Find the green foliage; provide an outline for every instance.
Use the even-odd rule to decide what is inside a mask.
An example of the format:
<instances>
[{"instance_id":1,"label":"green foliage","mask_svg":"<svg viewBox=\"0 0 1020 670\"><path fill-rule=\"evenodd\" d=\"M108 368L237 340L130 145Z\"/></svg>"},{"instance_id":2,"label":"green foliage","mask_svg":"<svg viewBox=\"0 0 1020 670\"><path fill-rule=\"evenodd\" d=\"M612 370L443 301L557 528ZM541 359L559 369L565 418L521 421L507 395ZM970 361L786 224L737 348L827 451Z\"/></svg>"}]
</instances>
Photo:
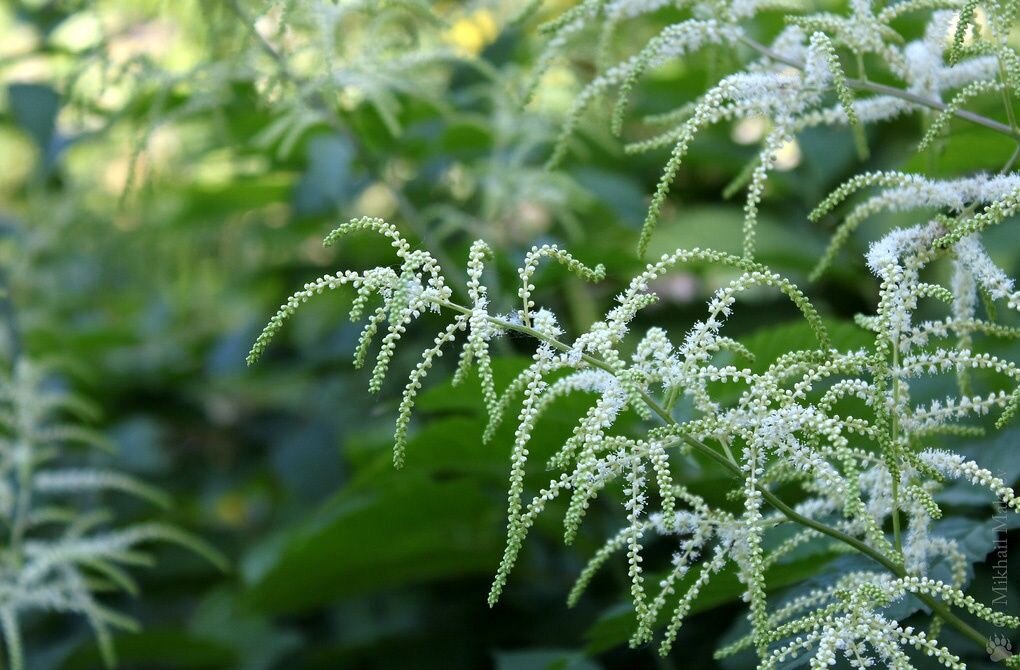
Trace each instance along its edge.
<instances>
[{"instance_id":1,"label":"green foliage","mask_svg":"<svg viewBox=\"0 0 1020 670\"><path fill-rule=\"evenodd\" d=\"M755 653L776 654L794 634L819 643L833 620L844 630L881 608L913 665L931 667L911 643L974 668L992 667L988 652L911 592L962 614L981 635L1016 635L965 613L1008 624L996 600L996 541L1016 544L1016 514L1000 529L988 506L1018 481L1009 426L992 425L1020 403L1015 381L1017 318L1003 277L1016 276L1013 91L1019 82L1011 4L913 1L883 5L707 2L452 3L249 0L198 4L113 2L18 2L0 9L0 268L17 336L0 337L2 361L60 360L40 394L62 398L48 416L67 427L49 435L60 454L38 470L52 500L110 512L109 524L89 531L108 540L124 529L186 529L229 555L230 573L159 541L144 545L154 562L115 571L82 565L96 603L137 620L143 629L110 634L122 667L491 667L510 668L755 667ZM26 609L16 623L31 668L97 667L103 654L83 618ZM837 423L792 433L805 449L791 456L767 440L754 456L765 467L754 489L727 462L748 463L748 436L733 430L734 411L760 401L769 415L810 407ZM726 328L710 337L710 356L684 372L719 376L661 386L688 333L714 318ZM898 263L913 278L874 277L863 259L871 242L908 239ZM770 497L911 572L903 579L844 540L788 520ZM308 284L259 340L260 364L245 368L244 353L289 288ZM790 463L814 455L833 466L846 495L831 494L814 475ZM896 328L907 297L909 353L882 339ZM705 303L738 292L739 301L726 319L705 314ZM914 365L923 354L954 360L946 370ZM891 397L898 383L899 412L866 400ZM1006 614L1017 615L1020 596L1009 583ZM739 532L747 552L733 552L726 531ZM59 543L61 526L49 526L42 541ZM932 257L913 255L919 241L931 242ZM935 217L939 234L915 228Z\"/></svg>"},{"instance_id":2,"label":"green foliage","mask_svg":"<svg viewBox=\"0 0 1020 670\"><path fill-rule=\"evenodd\" d=\"M136 630L136 621L104 605L100 596L107 591L139 592L135 580L124 568L150 561L142 546L155 542L177 543L201 555L224 570L227 562L217 551L199 539L172 526L147 522L121 527L108 528L109 512L100 507L84 507L74 501L103 490L125 493L165 507L169 503L164 493L130 476L114 471L66 465L68 444L106 447L100 436L59 419L60 410L88 408L72 395L43 389L47 369L22 359L15 362L13 373L0 390L5 407L0 419L5 434L0 445L0 512L9 535L0 559L0 618L7 655L11 668L25 668L21 619L35 612L56 612L80 616L86 619L97 639L104 664L109 667L117 663L112 638L114 630Z\"/></svg>"}]
</instances>

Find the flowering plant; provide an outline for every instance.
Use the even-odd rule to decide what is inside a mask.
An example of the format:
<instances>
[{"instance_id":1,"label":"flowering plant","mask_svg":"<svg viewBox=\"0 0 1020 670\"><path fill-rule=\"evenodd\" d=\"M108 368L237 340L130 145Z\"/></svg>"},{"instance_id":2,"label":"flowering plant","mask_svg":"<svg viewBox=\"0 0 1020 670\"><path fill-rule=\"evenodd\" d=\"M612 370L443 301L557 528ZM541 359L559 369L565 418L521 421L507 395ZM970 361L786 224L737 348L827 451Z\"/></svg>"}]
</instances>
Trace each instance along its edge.
<instances>
[{"instance_id":1,"label":"flowering plant","mask_svg":"<svg viewBox=\"0 0 1020 670\"><path fill-rule=\"evenodd\" d=\"M1009 482L963 455L934 446L939 435L968 437L983 431L982 417L994 413L1001 428L1020 408L1017 364L986 351L988 342L1020 336L1009 315L1020 308L1020 293L982 245L981 232L1013 215L1020 204L1020 184L1012 170L1019 148L996 175L972 174L948 180L898 171L863 172L834 190L810 216L817 220L862 189L878 190L848 213L815 273L836 262L840 246L863 220L880 212L935 211L873 243L866 260L878 284L876 307L856 320L869 335L867 347L834 347L822 318L799 287L754 259L757 213L776 154L796 133L815 125L852 126L861 155L868 150L864 126L922 110L931 113L921 148L935 142L955 117L1018 140L1011 99L1020 61L1008 41L1016 6L998 2L908 0L882 8L855 0L847 13L795 13L768 46L755 39L752 19L762 11L799 11L797 3L585 0L546 26L552 37L539 72L592 24L602 32L596 62L608 60L606 44L634 18L668 9L679 17L623 63L603 68L578 98L551 161L562 159L579 116L597 96L615 87L621 91L611 122L619 130L630 93L644 72L713 44L756 55L691 104L657 118L668 129L628 147L635 151L674 146L639 238L643 254L686 151L704 126L760 116L770 123L759 154L744 175L746 191L743 256L696 248L675 250L647 264L588 331L568 337L552 310L536 303L534 277L542 259L554 260L587 281L603 280L603 266L589 266L556 245L533 246L519 269L518 306L508 313L497 313L484 278L490 247L480 240L469 249L466 295L458 299L436 257L406 240L396 227L379 218L353 219L326 236L326 244L366 230L388 237L399 263L361 271L345 270L308 283L282 306L252 347L251 364L300 305L318 293L347 286L355 291L351 320L367 319L354 358L361 367L381 334L369 388L379 391L401 338L411 324L435 313L445 322L410 374L398 409L393 462L400 467L417 394L444 349L463 340L454 382L477 373L489 418L488 440L509 413L518 417L510 458L506 547L488 598L497 603L531 526L556 498L565 500L564 540L571 543L595 498L611 487L622 488L626 523L590 560L567 599L575 603L600 567L619 551L626 555L634 614L633 646L657 641L667 655L685 618L708 584L726 569L734 569L748 606L749 633L717 651L719 658L753 650L761 669L808 657L812 669L834 665L840 656L852 667L915 667L919 653L953 669L965 667L960 655L938 639L946 625L985 648L981 625L1020 628L1020 619L996 610L966 592L971 560L957 541L937 531L940 491L952 480L970 481L1015 512L1020 504ZM742 294L759 287L781 292L795 305L814 334L815 344L752 367L753 351L723 332ZM657 301L656 280L695 261L730 268L734 277L712 295L705 314L678 340L659 326L633 333L637 316ZM827 585L784 598L767 584L767 570L808 545L868 558ZM531 488L529 446L555 400L570 394L595 395L586 412L546 464L547 483ZM493 342L509 331L526 335L535 342L531 364L504 389L497 389L492 370ZM693 458L730 474L732 506L713 505L676 481ZM1009 125L963 109L968 100L992 92L1004 97ZM659 580L649 580L645 549L652 542L670 544L674 556ZM912 12L930 13L923 36L910 42L895 28L898 18ZM922 378L953 382L941 400L914 391ZM865 62L880 62L886 85L865 71ZM857 61L857 78L848 77L841 62L847 54ZM620 426L627 413L640 418L638 432ZM951 264L948 282L932 270ZM996 660L1020 668L1016 656Z\"/></svg>"},{"instance_id":2,"label":"flowering plant","mask_svg":"<svg viewBox=\"0 0 1020 670\"><path fill-rule=\"evenodd\" d=\"M114 632L138 630L138 621L105 603L103 595L114 591L137 594L140 588L128 568L153 562L148 547L155 543L171 543L185 547L225 570L226 562L220 553L201 539L174 526L154 521L112 526L112 511L93 502L96 495L110 492L130 495L167 509L170 505L169 497L159 489L118 470L96 467L72 455L71 444L110 451L112 446L103 435L67 418L92 418L97 409L83 397L47 384L53 376L55 366L18 358L11 373L0 380L0 515L8 537L0 552L0 629L10 667L18 669L26 666L22 637L23 619L45 612L84 618L94 634L105 666L116 666Z\"/></svg>"}]
</instances>

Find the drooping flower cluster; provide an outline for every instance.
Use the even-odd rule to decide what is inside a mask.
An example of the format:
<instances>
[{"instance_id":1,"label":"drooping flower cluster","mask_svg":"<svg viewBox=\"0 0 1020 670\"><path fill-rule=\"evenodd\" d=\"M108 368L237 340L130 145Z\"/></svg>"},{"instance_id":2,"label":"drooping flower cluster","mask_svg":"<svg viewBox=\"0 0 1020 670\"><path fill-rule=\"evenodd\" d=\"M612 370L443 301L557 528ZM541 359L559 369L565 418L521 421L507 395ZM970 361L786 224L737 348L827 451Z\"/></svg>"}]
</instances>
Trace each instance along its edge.
<instances>
[{"instance_id":1,"label":"drooping flower cluster","mask_svg":"<svg viewBox=\"0 0 1020 670\"><path fill-rule=\"evenodd\" d=\"M669 191L684 158L699 132L711 125L747 119L765 119L769 124L758 155L741 174L739 185L747 185L744 231L745 256L753 257L757 210L778 151L800 131L813 126L852 126L860 154L867 154L867 139L862 127L921 111L935 114L918 148L925 148L942 135L953 117L976 123L1016 140L1020 133L1013 117L1011 92L1020 82L1020 58L1006 40L1016 16L1013 3L997 2L979 3L904 1L881 7L867 0L853 0L846 15L824 12L806 13L804 5L780 0L688 0L645 2L586 0L543 27L551 36L541 64L546 67L587 29L600 30L598 63L609 61L613 36L623 31L627 22L644 20L668 6L680 11L681 18L667 25L635 53L616 64L605 66L576 99L550 162L557 163L565 156L569 139L584 113L599 96L618 90L612 118L612 131L620 133L627 104L639 79L653 68L685 59L696 52L714 47L751 55L741 70L723 77L699 98L650 120L666 129L627 147L634 152L673 147L649 209L638 247L644 253ZM972 207L962 215L971 220L955 239L1005 218L1016 209L1020 193L1013 184L1005 203L1000 197L966 202ZM964 109L977 95L1001 95L1007 104L1008 125ZM756 40L758 13L776 10L786 12L787 25L767 45ZM909 41L898 29L900 17L929 10L930 14L924 36ZM866 56L880 64L882 77L894 78L898 85L877 84L865 69ZM989 205L987 216L975 215L976 205ZM849 78L844 63L854 63L856 78ZM953 188L951 181L936 184L946 191ZM1015 178L1010 176L998 185L1004 186ZM852 220L866 216L862 210ZM881 207L877 202L862 207Z\"/></svg>"},{"instance_id":2,"label":"drooping flower cluster","mask_svg":"<svg viewBox=\"0 0 1020 670\"><path fill-rule=\"evenodd\" d=\"M1020 174L992 175L982 174L956 179L935 180L919 174L890 171L862 173L845 182L816 207L809 216L813 220L818 220L855 192L865 188L878 186L883 187L880 192L854 207L837 230L828 249L816 268L813 276L818 276L835 258L840 248L859 226L870 217L882 212L904 212L918 210L945 211L958 216L981 206L994 206L1016 196L1020 191ZM943 246L963 238L959 233L939 238L938 243ZM956 246L957 253L966 253L977 244L976 240ZM995 297L1006 297L1002 288Z\"/></svg>"},{"instance_id":3,"label":"drooping flower cluster","mask_svg":"<svg viewBox=\"0 0 1020 670\"><path fill-rule=\"evenodd\" d=\"M170 525L149 522L117 527L109 527L110 510L88 503L97 493L116 492L131 495L165 507L170 503L163 492L120 472L75 463L68 455L68 444L109 450L112 446L99 434L61 416L89 418L96 409L83 398L46 383L53 370L20 358L11 376L0 381L0 515L6 536L0 554L0 626L10 668L25 668L21 621L34 614L51 613L79 616L86 620L96 637L105 665L114 666L113 631L137 629L134 619L104 605L102 593L112 591L137 592L138 588L127 567L150 560L144 548L156 542L181 544L223 568L224 558L204 542Z\"/></svg>"},{"instance_id":4,"label":"drooping flower cluster","mask_svg":"<svg viewBox=\"0 0 1020 670\"><path fill-rule=\"evenodd\" d=\"M1020 79L1019 61L1007 42L1014 6L909 0L879 9L864 0L851 1L847 16L824 12L787 17L787 25L767 46L756 41L747 25L761 10L798 10L785 0L720 2L584 0L545 27L552 38L537 67L538 75L590 25L602 28L596 58L601 71L578 98L551 162L561 159L582 113L601 93L620 91L611 124L620 131L631 92L646 71L713 45L758 54L740 71L724 77L696 101L656 119L669 129L629 149L674 148L652 201L639 244L643 252L679 167L698 132L715 123L763 117L771 123L759 154L747 169L743 256L693 248L664 255L632 280L603 318L572 339L565 335L553 311L537 303L533 278L540 258L553 258L586 280L603 276L556 246L533 247L519 271L518 310L494 314L482 277L489 248L479 241L469 251L467 302L459 302L430 253L412 249L394 227L378 219L352 220L326 239L368 228L390 238L401 265L327 275L306 286L283 306L254 345L249 361L255 360L295 308L316 293L349 284L357 290L353 319L377 301L357 349L356 364L364 363L373 339L386 324L370 386L378 391L398 341L412 321L431 311L448 320L411 374L399 410L393 459L400 465L416 394L443 348L463 338L457 382L477 368L489 421L486 442L515 410L518 418L510 451L506 547L490 592L489 603L498 601L535 520L558 499L564 508L564 540L574 540L590 506L601 494L622 498L624 523L584 568L567 601L573 605L613 554L624 553L636 622L631 644L649 644L665 620L659 651L667 654L705 586L727 569L742 583L750 633L717 653L721 657L753 650L759 667L772 668L806 655L815 669L845 661L852 667L912 668L919 653L951 668L964 667L960 656L937 639L946 624L984 647L983 634L957 616L958 609L990 625L1017 628L1020 620L993 610L966 593L973 558L943 525L939 491L950 481L970 482L1010 510L1020 506L1010 482L957 453L938 448L937 437L981 434L991 413L1001 428L1020 408L1020 367L989 352L986 342L1020 337L1020 329L997 320L995 306L1020 310L1020 292L983 246L979 233L1020 210L1020 182L1011 170L1020 151L995 175L979 174L944 180L896 171L863 173L837 188L811 215L816 220L862 189L879 189L847 214L815 274L834 262L841 246L862 222L878 213L924 211L923 223L891 232L873 245L865 260L879 284L877 309L856 319L869 334L869 346L848 350L834 348L821 318L796 285L753 260L757 211L779 149L803 129L819 125L852 125L860 152L867 149L863 126L924 109L935 113L920 146L931 144L955 117L1019 139L1009 96ZM763 288L778 290L794 303L815 335L815 346L751 364L755 352L723 332L743 292ZM691 261L729 267L734 277L711 296L705 316L678 338L658 327L633 333L635 317L658 300L652 288L662 276ZM860 554L864 563L825 585L789 597L767 582L768 569L801 551ZM537 468L530 459L534 438L557 399L576 393L590 400L569 437ZM512 330L535 340L532 363L500 392L492 379L490 341ZM613 35L625 25L671 6L683 16L619 65L608 65ZM708 460L732 475L731 505L714 505L676 482L684 458ZM1010 126L965 110L965 102L986 92L1004 95ZM901 15L930 11L925 35L908 43L894 27ZM650 544L672 546L672 562L652 574L644 559ZM863 69L864 55L881 62L900 87L874 83ZM930 265L953 264L949 284L934 283ZM842 64L845 54L857 60L857 78L849 79ZM621 426L623 417L639 419L640 432ZM915 621L930 615L929 630L919 631ZM800 491L789 503L776 491ZM932 388L957 389L933 398Z\"/></svg>"},{"instance_id":5,"label":"drooping flower cluster","mask_svg":"<svg viewBox=\"0 0 1020 670\"><path fill-rule=\"evenodd\" d=\"M413 250L393 226L379 219L358 219L340 227L326 239L367 229L389 238L401 265L325 276L296 293L273 318L252 349L252 362L298 305L317 292L348 285L356 289L355 318L377 300L357 353L363 362L371 339L386 324L371 385L378 387L398 340L410 323L428 312L447 316L448 321L412 371L399 409L393 459L400 465L415 397L442 348L464 340L456 377L461 382L475 365L490 418L487 439L515 405L519 407L510 458L507 545L490 593L490 604L498 600L530 529L554 499L565 499L564 538L572 542L593 500L609 488L622 491L626 523L583 571L569 601L575 603L600 566L619 550L626 555L637 622L632 644L650 642L663 616L668 622L659 647L666 654L700 590L728 565L735 568L750 607L751 636L721 654L754 647L763 668L809 652L814 667L826 667L838 652L854 663L910 667L908 648L918 648L950 667L962 667L957 656L938 642L933 631L921 634L885 612L912 593L942 621L964 625L951 610L957 607L996 625L1018 626L1019 621L991 610L964 593L970 561L957 541L939 532L940 507L935 496L946 480L961 479L982 487L1010 509L1020 506L1010 485L976 463L930 446L934 434L975 432L983 414L1012 410L1020 369L1008 361L958 345L977 336L1013 337L1020 333L976 317L971 308L978 286L1009 305L1013 287L972 237L956 244L955 272L973 278L952 290L922 281L921 270L945 254L934 242L945 232L937 222L894 232L873 246L867 261L881 283L877 313L859 320L875 336L869 348L846 351L833 348L822 320L800 290L786 279L745 258L697 249L667 254L632 280L603 319L573 340L566 338L553 312L536 304L532 280L538 259L549 256L588 280L602 276L557 247L534 247L521 268L520 308L509 315L492 314L482 276L488 249L481 241L471 247L468 265L470 306L457 303L435 260L425 251ZM761 372L733 363L752 353L722 332L741 294L754 287L771 287L785 294L801 312L818 339L815 348L783 354ZM629 329L637 314L655 302L654 281L678 267L697 260L733 267L736 277L712 295L705 318L693 324L678 345L661 328L652 328L635 343ZM765 579L767 568L804 544L820 542L855 550L872 559L873 570L861 570L799 601L776 606ZM530 446L546 412L559 397L578 393L594 398L569 437L543 467L555 473L545 485L531 490ZM675 482L679 453L712 460L732 474L741 509L716 508ZM537 342L532 363L499 395L492 380L489 341L506 330L527 334ZM944 400L914 399L910 381L922 376L959 375L969 371L995 372L1002 381L984 393L964 392ZM671 542L675 556L656 586L648 579L643 550L649 542ZM920 303L943 300L952 314L941 321L917 320ZM630 412L646 419L643 436L617 429L620 417ZM799 486L806 497L787 505L773 490L778 483ZM803 528L779 542L777 534L790 520ZM694 409L693 419L675 411L682 401Z\"/></svg>"}]
</instances>

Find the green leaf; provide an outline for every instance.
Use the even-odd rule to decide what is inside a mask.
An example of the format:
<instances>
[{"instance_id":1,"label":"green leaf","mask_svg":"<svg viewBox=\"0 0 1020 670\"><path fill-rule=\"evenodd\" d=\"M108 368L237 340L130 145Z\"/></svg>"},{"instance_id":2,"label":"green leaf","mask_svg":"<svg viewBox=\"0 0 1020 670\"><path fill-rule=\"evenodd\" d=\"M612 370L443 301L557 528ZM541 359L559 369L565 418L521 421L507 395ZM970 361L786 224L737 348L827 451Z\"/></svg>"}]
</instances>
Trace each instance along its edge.
<instances>
[{"instance_id":1,"label":"green leaf","mask_svg":"<svg viewBox=\"0 0 1020 670\"><path fill-rule=\"evenodd\" d=\"M523 650L525 651L501 652L495 654L496 670L597 670L600 666L586 657L582 653L566 650Z\"/></svg>"},{"instance_id":2,"label":"green leaf","mask_svg":"<svg viewBox=\"0 0 1020 670\"><path fill-rule=\"evenodd\" d=\"M60 105L60 97L52 87L42 84L16 83L8 85L8 96L10 109L16 123L32 138L42 154L46 154L50 149L55 132L56 120Z\"/></svg>"},{"instance_id":3,"label":"green leaf","mask_svg":"<svg viewBox=\"0 0 1020 670\"><path fill-rule=\"evenodd\" d=\"M780 356L790 352L817 349L819 345L818 340L809 324L802 320L794 320L761 328L738 339L757 357L750 367L757 372L762 372ZM873 343L872 335L852 322L827 319L822 319L834 347L843 351L849 351L866 347Z\"/></svg>"},{"instance_id":4,"label":"green leaf","mask_svg":"<svg viewBox=\"0 0 1020 670\"><path fill-rule=\"evenodd\" d=\"M237 600L237 596L225 589L213 593L197 608L191 617L189 626L194 633L232 648L237 657L237 663L233 667L243 670L266 670L276 666L282 657L300 646L301 638L297 633L277 627L247 610Z\"/></svg>"},{"instance_id":5,"label":"green leaf","mask_svg":"<svg viewBox=\"0 0 1020 670\"><path fill-rule=\"evenodd\" d=\"M995 133L963 126L959 131L954 132L942 143L933 160L929 152L914 154L902 167L902 171L923 173L934 178L954 178L966 173L987 171L990 165L1000 166L1008 160L1015 145Z\"/></svg>"},{"instance_id":6,"label":"green leaf","mask_svg":"<svg viewBox=\"0 0 1020 670\"><path fill-rule=\"evenodd\" d=\"M437 481L408 475L383 491L354 493L342 492L317 511L311 519L277 539L264 555L257 555L244 566L253 607L266 612L294 612L371 591L458 575L485 574L494 570L502 543L502 501L471 480Z\"/></svg>"},{"instance_id":7,"label":"green leaf","mask_svg":"<svg viewBox=\"0 0 1020 670\"><path fill-rule=\"evenodd\" d=\"M194 669L236 667L237 657L232 649L206 637L171 629L150 629L137 633L119 635L114 639L120 667L133 667L179 669ZM73 654L62 667L68 670L93 670L102 666L99 649L92 643Z\"/></svg>"},{"instance_id":8,"label":"green leaf","mask_svg":"<svg viewBox=\"0 0 1020 670\"><path fill-rule=\"evenodd\" d=\"M465 116L452 123L446 127L441 137L441 151L452 156L465 157L477 156L491 149L492 143L492 133L485 119L481 119Z\"/></svg>"},{"instance_id":9,"label":"green leaf","mask_svg":"<svg viewBox=\"0 0 1020 670\"><path fill-rule=\"evenodd\" d=\"M660 222L652 238L646 257L651 259L680 248L690 249L697 247L738 255L742 255L744 213L740 207L720 205L681 205L673 216ZM800 227L760 214L756 230L756 260L782 272L791 269L806 271L812 267L825 248L824 231L804 225Z\"/></svg>"},{"instance_id":10,"label":"green leaf","mask_svg":"<svg viewBox=\"0 0 1020 670\"><path fill-rule=\"evenodd\" d=\"M474 369L471 374L467 375L462 384L454 387L451 376L446 378L420 393L416 405L419 411L442 412L468 412L480 415L484 412L484 402L481 396L478 378ZM497 392L501 393L514 377L530 364L530 359L524 357L504 356L497 356L492 359L493 376Z\"/></svg>"},{"instance_id":11,"label":"green leaf","mask_svg":"<svg viewBox=\"0 0 1020 670\"><path fill-rule=\"evenodd\" d=\"M390 451L393 436L388 433L384 442L376 443L371 460L365 462L354 479L348 486L370 489L389 484L397 486L406 473L433 476L448 476L455 473L460 474L483 475L502 484L508 465L508 449L502 449L497 445L483 445L484 424L477 419L461 417L428 421L408 441L406 467L394 473Z\"/></svg>"},{"instance_id":12,"label":"green leaf","mask_svg":"<svg viewBox=\"0 0 1020 670\"><path fill-rule=\"evenodd\" d=\"M352 195L354 188L351 175L351 164L354 157L354 149L349 139L342 135L334 133L314 137L310 140L308 150L309 168L297 185L294 196L295 211L300 215L311 215L328 213L341 205Z\"/></svg>"}]
</instances>

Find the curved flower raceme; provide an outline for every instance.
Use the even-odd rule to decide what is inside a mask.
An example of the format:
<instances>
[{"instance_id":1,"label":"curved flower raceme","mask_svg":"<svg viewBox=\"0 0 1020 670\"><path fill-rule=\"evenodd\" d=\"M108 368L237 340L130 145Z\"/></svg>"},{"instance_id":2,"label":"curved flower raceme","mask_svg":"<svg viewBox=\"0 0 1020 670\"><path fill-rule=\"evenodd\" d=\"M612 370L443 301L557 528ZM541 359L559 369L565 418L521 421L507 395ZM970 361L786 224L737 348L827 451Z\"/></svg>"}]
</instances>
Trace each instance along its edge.
<instances>
[{"instance_id":1,"label":"curved flower raceme","mask_svg":"<svg viewBox=\"0 0 1020 670\"><path fill-rule=\"evenodd\" d=\"M859 155L868 155L865 127L919 112L933 116L918 148L925 149L943 134L952 119L964 119L1017 140L1020 136L1009 98L1020 82L1020 58L1007 40L1015 18L1015 8L1010 3L984 2L978 15L977 2L906 0L882 7L867 0L851 0L846 14L811 12L801 3L784 0L681 0L645 2L585 0L543 27L551 36L541 60L540 73L559 56L567 56L586 30L599 31L597 61L602 68L577 97L549 163L556 164L567 155L569 142L585 111L602 95L617 92L611 124L614 133L621 133L626 110L638 81L656 67L683 62L698 51L720 49L745 56L735 71L721 77L700 96L676 109L647 119L657 129L651 137L628 144L628 151L640 152L672 147L646 218L638 248L644 254L674 181L695 137L711 125L744 120L766 121L759 152L730 188L745 186L744 256L753 258L758 209L779 150L804 129L820 126L852 128ZM996 187L1016 182L1011 174L1003 179L990 179L986 197L964 202L988 206L987 212L961 211L954 200L923 203L924 195L909 201L913 207L933 206L950 210L966 225L948 234L952 241L1003 219L1016 210L1019 193L1014 183L1005 198L990 196ZM620 62L612 63L614 53L630 46L611 48L614 37L636 22L660 15L668 6L673 12L659 33ZM968 111L965 106L981 95L1004 95L1010 125ZM903 202L903 194L892 189L884 201L869 201L851 215L836 244L869 213ZM758 40L760 13L783 11L788 25L765 44ZM929 11L925 33L916 39L906 38L899 28L902 17ZM928 183L945 196L956 186L951 180ZM877 71L865 70L865 63L878 62ZM895 85L877 84L875 80L892 79ZM849 62L857 72L848 75ZM976 24L983 18L984 31Z\"/></svg>"},{"instance_id":2,"label":"curved flower raceme","mask_svg":"<svg viewBox=\"0 0 1020 670\"><path fill-rule=\"evenodd\" d=\"M732 184L746 189L741 256L702 249L677 250L649 263L587 331L568 337L551 308L539 304L533 279L541 259L554 260L587 281L601 280L602 266L590 267L555 245L533 247L519 271L518 308L501 314L482 280L490 249L478 241L469 252L467 300L456 298L434 256L411 247L392 225L378 219L358 219L340 227L326 242L359 230L372 230L390 239L400 266L340 272L309 283L280 309L252 348L252 362L298 306L317 292L349 285L357 292L352 319L374 305L355 355L359 366L385 326L370 386L378 391L402 334L424 314L436 313L446 322L409 376L397 420L393 461L401 465L416 395L445 347L462 346L454 381L464 382L475 368L489 419L486 442L516 413L509 468L506 546L489 594L490 605L499 600L530 530L551 507L564 508L564 541L573 542L596 498L620 499L624 522L584 568L567 602L576 603L601 567L620 553L626 564L635 619L633 646L653 641L665 655L708 584L723 574L736 575L748 608L748 632L716 655L753 654L760 668L773 668L806 656L812 669L832 666L912 668L919 654L950 668L965 667L961 656L938 640L947 625L985 649L983 633L958 616L961 610L983 625L1017 628L1020 622L966 594L973 557L944 527L941 491L956 479L979 487L1006 510L1020 507L1010 482L939 442L983 433L992 414L1000 429L1020 408L1020 367L998 354L995 342L1020 337L1020 329L995 315L1020 310L1020 292L986 249L981 233L1020 212L1020 179L1013 170L1020 148L995 172L944 178L893 170L862 172L837 187L808 217L816 222L865 190L871 193L851 207L814 272L816 277L836 261L843 245L868 218L891 212L919 216L913 224L887 233L872 245L865 259L878 284L876 309L857 318L866 346L836 348L819 314L799 287L755 260L756 219L778 154L799 132L815 126L850 127L860 156L868 154L867 126L922 112L929 118L919 149L941 140L951 121L963 121L1020 142L1011 96L1020 81L1020 58L1007 40L1015 21L1015 4L969 0L906 0L880 7L866 0L851 0L845 13L812 11L791 0L582 0L541 28L549 37L528 95L548 68L596 30L595 75L577 96L549 164L562 161L584 112L601 96L616 91L610 126L619 134L640 81L652 70L714 50L726 50L738 63L687 104L647 119L658 131L626 147L631 153L672 147L638 240L643 254L690 147L710 125L746 120L765 121L759 152ZM816 340L810 347L757 361L755 351L723 331L745 292L776 290L796 306ZM681 334L654 327L635 333L636 317L659 299L652 289L661 277L690 262L726 268L730 278L710 297L705 315ZM784 592L769 583L770 569L804 551L829 557L849 552L861 560L826 582ZM588 403L572 432L543 464L532 464L531 449L547 412L566 395L582 395ZM501 391L493 381L491 343L507 331L527 335L534 341L531 363ZM680 483L692 459L722 469L732 480L726 503L711 502ZM1009 124L969 111L970 102L984 95L1002 96ZM630 25L667 20L648 41L616 40ZM763 42L757 17L763 12L783 11L786 25ZM907 14L925 15L923 32L905 37L896 27ZM645 563L650 545L671 547L672 560L658 568Z\"/></svg>"},{"instance_id":3,"label":"curved flower raceme","mask_svg":"<svg viewBox=\"0 0 1020 670\"><path fill-rule=\"evenodd\" d=\"M1016 303L1011 283L972 236L955 243L953 288L924 283L921 270L948 255L936 242L946 233L939 221L892 232L873 246L866 260L881 284L877 311L858 320L873 337L869 347L844 351L833 346L822 320L801 291L786 279L747 259L700 249L668 253L632 280L603 318L585 332L569 340L552 311L536 303L532 280L538 260L549 257L589 281L602 278L602 266L591 268L558 247L533 247L521 269L520 308L509 314L493 314L482 276L489 250L481 241L471 247L467 270L470 305L456 302L437 262L427 252L413 249L392 224L366 217L343 225L326 239L368 230L389 238L401 266L330 274L308 284L284 304L252 348L253 362L296 308L314 294L348 285L357 293L355 318L371 312L357 356L360 362L385 324L371 385L378 387L404 331L424 315L438 313L446 322L408 377L397 421L393 461L401 465L415 397L443 349L462 343L456 378L461 383L475 367L492 424L486 436L516 407L517 425L510 451L506 548L490 593L491 605L499 599L530 529L556 498L564 501L564 540L573 541L594 498L619 493L626 523L591 560L568 599L575 603L600 567L619 551L627 562L636 621L632 644L649 643L664 620L659 650L666 654L704 586L725 570L733 570L744 587L752 633L718 653L726 655L753 647L762 667L772 667L792 657L810 653L812 667L827 667L838 654L865 668L879 661L892 667L911 667L908 648L920 649L948 667L963 667L959 657L936 640L888 615L891 605L914 596L933 610L937 619L973 631L952 612L958 608L995 625L1016 627L1020 621L987 607L964 592L970 561L957 541L939 532L937 492L950 480L968 480L1014 511L1020 504L1009 484L964 456L930 446L937 433L971 433L982 416L994 412L1005 422L1016 407L1017 365L971 348L977 338L1014 337L1020 333L977 317L973 305L978 287L1011 307ZM801 312L817 338L814 348L790 352L762 367L740 364L753 353L722 333L743 292L759 286L782 292ZM664 329L653 327L642 335L630 331L636 315L656 301L652 282L682 264L696 261L730 266L734 277L709 299L706 315L675 343ZM767 569L801 546L850 548L872 559L871 566L791 601L777 601L766 580ZM570 436L544 465L532 466L529 449L545 415L558 399L572 393L591 398ZM743 504L721 509L675 482L686 457L713 460L733 476L733 493ZM526 334L536 342L531 363L500 395L491 376L491 342L508 330ZM961 376L967 372L995 374L999 387L935 400L912 397L911 384L918 377ZM673 560L653 581L644 560L645 547L654 542L673 545ZM916 312L925 301L943 301L949 315L940 321L920 320ZM774 493L778 484L802 490L797 504L787 504ZM644 427L639 434L619 423L628 413ZM543 485L534 472L554 473ZM692 411L674 411L683 401ZM790 520L801 528L787 534Z\"/></svg>"}]
</instances>

